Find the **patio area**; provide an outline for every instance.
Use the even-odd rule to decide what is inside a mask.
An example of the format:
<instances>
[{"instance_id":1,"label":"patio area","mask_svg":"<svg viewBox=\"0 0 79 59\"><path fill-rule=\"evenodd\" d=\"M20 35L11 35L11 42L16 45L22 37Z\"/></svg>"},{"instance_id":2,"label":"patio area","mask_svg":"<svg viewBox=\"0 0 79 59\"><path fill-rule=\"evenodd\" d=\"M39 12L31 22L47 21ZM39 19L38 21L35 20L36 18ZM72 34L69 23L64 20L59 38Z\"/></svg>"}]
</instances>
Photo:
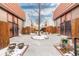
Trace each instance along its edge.
<instances>
[{"instance_id":1,"label":"patio area","mask_svg":"<svg viewBox=\"0 0 79 59\"><path fill-rule=\"evenodd\" d=\"M23 35L16 37L10 39L10 43L24 43L25 45L29 45L28 49L27 50L24 54L24 56L61 56L60 52L54 47L54 44L60 43L61 38L65 36L60 36L57 34L52 34L48 35L49 37L49 39L43 40L35 40L30 37L35 34L31 34L33 35Z\"/></svg>"}]
</instances>

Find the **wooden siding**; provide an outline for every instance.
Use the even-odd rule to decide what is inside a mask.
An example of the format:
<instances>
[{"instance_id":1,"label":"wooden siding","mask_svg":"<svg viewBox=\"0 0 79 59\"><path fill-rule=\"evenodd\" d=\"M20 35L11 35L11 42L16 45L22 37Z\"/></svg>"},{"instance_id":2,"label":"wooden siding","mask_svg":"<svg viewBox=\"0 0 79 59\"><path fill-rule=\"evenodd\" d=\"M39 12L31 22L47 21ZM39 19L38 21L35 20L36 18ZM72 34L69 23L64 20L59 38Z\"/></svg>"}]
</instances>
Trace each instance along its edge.
<instances>
[{"instance_id":1,"label":"wooden siding","mask_svg":"<svg viewBox=\"0 0 79 59\"><path fill-rule=\"evenodd\" d=\"M73 40L71 41L74 41L74 38L79 38L79 18L76 18L76 19L72 21L72 38Z\"/></svg>"},{"instance_id":2,"label":"wooden siding","mask_svg":"<svg viewBox=\"0 0 79 59\"><path fill-rule=\"evenodd\" d=\"M0 20L0 48L2 48L6 47L9 43L9 34L8 23L4 22L1 22Z\"/></svg>"}]
</instances>

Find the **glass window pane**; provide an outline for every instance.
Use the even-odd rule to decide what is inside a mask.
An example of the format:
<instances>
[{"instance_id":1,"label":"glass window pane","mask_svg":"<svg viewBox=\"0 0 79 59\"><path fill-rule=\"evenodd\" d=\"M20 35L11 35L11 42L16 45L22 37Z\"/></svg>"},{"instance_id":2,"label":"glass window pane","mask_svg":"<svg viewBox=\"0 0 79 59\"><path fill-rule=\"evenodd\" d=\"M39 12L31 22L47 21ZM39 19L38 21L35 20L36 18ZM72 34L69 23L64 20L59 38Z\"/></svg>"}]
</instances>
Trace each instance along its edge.
<instances>
[{"instance_id":1,"label":"glass window pane","mask_svg":"<svg viewBox=\"0 0 79 59\"><path fill-rule=\"evenodd\" d=\"M71 21L66 21L65 24L65 31L66 35L70 35L69 34L71 35Z\"/></svg>"},{"instance_id":2,"label":"glass window pane","mask_svg":"<svg viewBox=\"0 0 79 59\"><path fill-rule=\"evenodd\" d=\"M17 17L14 17L14 23L18 24L17 23Z\"/></svg>"},{"instance_id":3,"label":"glass window pane","mask_svg":"<svg viewBox=\"0 0 79 59\"><path fill-rule=\"evenodd\" d=\"M8 13L8 21L13 22L12 17L12 15Z\"/></svg>"},{"instance_id":4,"label":"glass window pane","mask_svg":"<svg viewBox=\"0 0 79 59\"><path fill-rule=\"evenodd\" d=\"M22 20L18 19L19 31L19 33L21 33L22 27Z\"/></svg>"},{"instance_id":5,"label":"glass window pane","mask_svg":"<svg viewBox=\"0 0 79 59\"><path fill-rule=\"evenodd\" d=\"M79 7L77 8L72 11L72 20L76 20L74 19L79 18Z\"/></svg>"},{"instance_id":6,"label":"glass window pane","mask_svg":"<svg viewBox=\"0 0 79 59\"><path fill-rule=\"evenodd\" d=\"M67 14L66 15L66 21L72 20L71 19L71 12Z\"/></svg>"},{"instance_id":7,"label":"glass window pane","mask_svg":"<svg viewBox=\"0 0 79 59\"><path fill-rule=\"evenodd\" d=\"M61 23L62 21L62 24L65 20L65 15L64 17L63 15Z\"/></svg>"},{"instance_id":8,"label":"glass window pane","mask_svg":"<svg viewBox=\"0 0 79 59\"><path fill-rule=\"evenodd\" d=\"M8 22L7 21L7 12L1 9L0 10L0 21Z\"/></svg>"}]
</instances>

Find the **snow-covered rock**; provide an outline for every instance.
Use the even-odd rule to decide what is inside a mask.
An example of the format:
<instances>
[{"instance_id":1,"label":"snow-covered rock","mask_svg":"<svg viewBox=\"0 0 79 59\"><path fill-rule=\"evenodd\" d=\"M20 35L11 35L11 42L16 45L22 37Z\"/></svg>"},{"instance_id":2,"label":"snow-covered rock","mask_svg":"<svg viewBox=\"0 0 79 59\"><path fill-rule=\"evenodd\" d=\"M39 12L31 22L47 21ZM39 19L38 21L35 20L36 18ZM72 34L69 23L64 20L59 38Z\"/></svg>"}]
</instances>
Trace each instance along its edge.
<instances>
[{"instance_id":1,"label":"snow-covered rock","mask_svg":"<svg viewBox=\"0 0 79 59\"><path fill-rule=\"evenodd\" d=\"M32 36L33 39L41 40L48 39L48 36L46 35L41 35L39 36L35 35L37 36Z\"/></svg>"},{"instance_id":2,"label":"snow-covered rock","mask_svg":"<svg viewBox=\"0 0 79 59\"><path fill-rule=\"evenodd\" d=\"M25 46L21 49L15 48L14 51L11 56L21 56L25 50L26 50L27 46ZM7 50L8 47L5 48L0 50L0 56L6 56L6 54L4 54L8 51Z\"/></svg>"}]
</instances>

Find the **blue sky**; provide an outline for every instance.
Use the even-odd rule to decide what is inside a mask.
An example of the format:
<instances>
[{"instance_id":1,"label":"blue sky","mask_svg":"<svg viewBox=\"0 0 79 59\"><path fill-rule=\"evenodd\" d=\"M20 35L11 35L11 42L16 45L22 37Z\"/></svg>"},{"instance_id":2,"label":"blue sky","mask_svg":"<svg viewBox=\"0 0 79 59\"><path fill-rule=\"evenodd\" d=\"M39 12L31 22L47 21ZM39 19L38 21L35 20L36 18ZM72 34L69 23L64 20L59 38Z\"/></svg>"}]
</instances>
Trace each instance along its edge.
<instances>
[{"instance_id":1,"label":"blue sky","mask_svg":"<svg viewBox=\"0 0 79 59\"><path fill-rule=\"evenodd\" d=\"M21 8L25 11L28 17L26 17L26 19L29 18L29 20L30 20L34 23L38 23L38 7L39 9L38 5L40 4L37 3L20 3ZM41 11L41 18L40 16L41 20L41 24L43 24L47 21L48 23L48 20L51 24L53 14L52 13L55 8L56 8L57 4L55 3L41 3L40 5ZM51 21L50 22L50 20L51 20Z\"/></svg>"}]
</instances>

